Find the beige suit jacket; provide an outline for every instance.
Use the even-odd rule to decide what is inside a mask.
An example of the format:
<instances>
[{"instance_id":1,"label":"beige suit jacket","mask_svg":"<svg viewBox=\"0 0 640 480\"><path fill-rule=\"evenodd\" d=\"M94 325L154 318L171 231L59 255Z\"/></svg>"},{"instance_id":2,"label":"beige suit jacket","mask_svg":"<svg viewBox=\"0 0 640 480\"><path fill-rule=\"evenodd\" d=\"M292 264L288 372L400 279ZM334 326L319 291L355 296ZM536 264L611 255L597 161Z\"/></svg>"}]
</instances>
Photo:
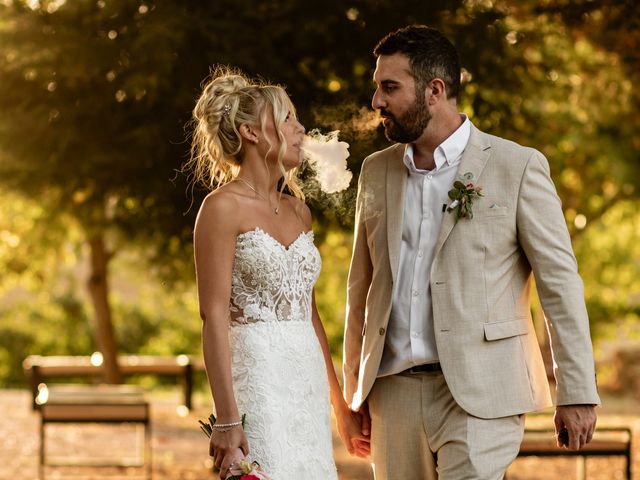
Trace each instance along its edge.
<instances>
[{"instance_id":1,"label":"beige suit jacket","mask_svg":"<svg viewBox=\"0 0 640 480\"><path fill-rule=\"evenodd\" d=\"M559 199L551 179L547 160L537 151L479 131L473 125L469 141L460 163L458 174L472 172L475 185L482 186L484 195L473 203L474 218L456 221L454 213L443 213L431 271L430 282L436 343L445 379L457 403L470 414L483 418L494 418L537 410L551 405L550 392L530 313L530 286L533 272L551 337L555 368L558 404L598 404L592 349L583 291ZM371 155L364 161L359 180L353 253L349 276L344 346L344 394L353 409L357 409L367 397L377 377L392 305L392 293L399 263L405 186L407 171L402 160L405 145L397 144Z\"/></svg>"}]
</instances>

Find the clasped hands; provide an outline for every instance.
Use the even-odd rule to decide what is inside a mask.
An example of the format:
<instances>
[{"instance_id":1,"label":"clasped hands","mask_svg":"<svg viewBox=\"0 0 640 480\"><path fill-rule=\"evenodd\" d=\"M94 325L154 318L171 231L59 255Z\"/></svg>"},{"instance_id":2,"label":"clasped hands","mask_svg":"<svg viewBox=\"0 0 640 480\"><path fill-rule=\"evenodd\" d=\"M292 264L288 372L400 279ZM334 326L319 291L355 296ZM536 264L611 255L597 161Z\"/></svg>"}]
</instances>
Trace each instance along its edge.
<instances>
[{"instance_id":1,"label":"clasped hands","mask_svg":"<svg viewBox=\"0 0 640 480\"><path fill-rule=\"evenodd\" d=\"M338 432L344 445L351 454L363 458L367 458L370 454L370 444L371 422L367 403L365 402L358 411L351 410L346 404L335 411L337 422Z\"/></svg>"}]
</instances>

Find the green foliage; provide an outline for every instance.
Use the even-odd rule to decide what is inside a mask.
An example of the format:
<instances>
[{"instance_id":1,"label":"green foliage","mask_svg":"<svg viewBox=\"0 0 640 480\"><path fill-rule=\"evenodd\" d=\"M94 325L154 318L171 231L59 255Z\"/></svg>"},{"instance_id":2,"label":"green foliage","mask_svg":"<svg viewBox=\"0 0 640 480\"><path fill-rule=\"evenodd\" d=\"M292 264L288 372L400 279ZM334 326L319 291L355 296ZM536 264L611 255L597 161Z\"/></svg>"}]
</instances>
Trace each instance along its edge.
<instances>
[{"instance_id":1,"label":"green foliage","mask_svg":"<svg viewBox=\"0 0 640 480\"><path fill-rule=\"evenodd\" d=\"M482 59L483 65L467 65L463 52L463 64L470 80L464 84L463 106L477 125L488 131L539 149L548 157L559 194L563 201L570 230L573 236L585 227L585 221L594 221L619 200L637 197L638 188L637 147L629 143L629 139L638 134L638 120L632 117L637 103L630 79L618 53L606 49L593 38L585 37L580 30L564 23L561 15L550 10L552 5L566 2L544 2L549 9L538 9L539 2L506 2L510 7L503 9L504 15L486 28L496 31L503 45L498 58ZM595 6L603 3L588 2Z\"/></svg>"},{"instance_id":2,"label":"green foliage","mask_svg":"<svg viewBox=\"0 0 640 480\"><path fill-rule=\"evenodd\" d=\"M0 370L0 386L23 386L27 383L22 371L21 363L29 354L48 355L89 355L96 350L89 313L91 308L76 287L58 294L48 292L57 290L54 279L51 283L41 283L42 291L28 291L24 288L3 299L0 310L0 357L3 361ZM200 322L197 312L195 293L192 288L166 290L160 285L149 279L139 291L133 292L129 282L143 275L128 266L119 265L119 270L125 274L114 278L114 312L116 333L120 341L120 352L159 355L200 354ZM149 385L157 384L157 378L149 379ZM74 279L69 279L67 283L72 284Z\"/></svg>"},{"instance_id":3,"label":"green foliage","mask_svg":"<svg viewBox=\"0 0 640 480\"><path fill-rule=\"evenodd\" d=\"M152 282L147 285L136 297L125 302L120 298L114 303L115 325L119 342L120 351L124 353L135 353L161 355L172 355L184 353L197 355L200 351L200 334L201 322L198 314L195 295L194 291L179 291L173 288L167 288Z\"/></svg>"},{"instance_id":4,"label":"green foliage","mask_svg":"<svg viewBox=\"0 0 640 480\"><path fill-rule=\"evenodd\" d=\"M79 251L77 244L80 235L76 224L69 216L61 215L51 219L45 206L36 199L29 198L22 195L3 192L0 196L0 296L12 294L18 294L21 289L40 289L46 284L50 285L56 279L62 279L68 271L77 265Z\"/></svg>"},{"instance_id":5,"label":"green foliage","mask_svg":"<svg viewBox=\"0 0 640 480\"><path fill-rule=\"evenodd\" d=\"M182 127L190 91L175 96L175 86L179 79L177 53L186 29L177 25L188 23L180 8L172 9L169 4L159 15L145 13L138 2L91 2L87 0L57 4L46 2L33 10L16 1L1 8L4 20L0 25L0 69L3 79L0 85L0 107L6 120L0 122L0 177L4 185L33 197L44 197L48 216L54 218L61 213L70 212L88 233L111 229L129 242L136 240L148 243L147 257L175 273L173 258L188 259L191 214L187 219L183 214L188 208L184 182L171 183L174 172L184 154Z\"/></svg>"},{"instance_id":6,"label":"green foliage","mask_svg":"<svg viewBox=\"0 0 640 480\"><path fill-rule=\"evenodd\" d=\"M629 201L620 203L611 209L589 228L576 244L576 254L580 260L580 269L585 285L585 293L593 331L596 336L607 338L619 337L640 340L638 333L637 326L640 321L640 251L640 245L637 240L640 236L640 215L638 211L638 202Z\"/></svg>"},{"instance_id":7,"label":"green foliage","mask_svg":"<svg viewBox=\"0 0 640 480\"><path fill-rule=\"evenodd\" d=\"M61 215L56 221L44 218L46 211L34 201L15 194L0 194L0 269L3 273L0 279L0 386L17 386L25 384L21 363L29 354L52 355L89 355L97 349L92 334L91 308L83 288L86 278L87 251L81 248L81 237L77 224L71 219ZM171 286L157 283L158 274L149 275L149 270L141 270L139 254L124 249L114 262L115 275L112 279L115 323L122 353L174 354L199 352L200 327L193 283L172 282Z\"/></svg>"},{"instance_id":8,"label":"green foliage","mask_svg":"<svg viewBox=\"0 0 640 480\"><path fill-rule=\"evenodd\" d=\"M29 354L48 355L87 355L95 350L92 338L89 319L81 302L70 292L57 296L44 292L30 296L29 300L17 302L0 310L0 358L6 359L0 372L0 386L22 386L26 384L22 368L22 362Z\"/></svg>"},{"instance_id":9,"label":"green foliage","mask_svg":"<svg viewBox=\"0 0 640 480\"><path fill-rule=\"evenodd\" d=\"M331 352L333 357L338 359L342 359L342 349L343 329L346 307L346 286L351 253L352 235L334 228L327 231L325 236L320 246L320 251L323 263L321 275L317 282L315 289L317 307L325 328L329 342Z\"/></svg>"}]
</instances>

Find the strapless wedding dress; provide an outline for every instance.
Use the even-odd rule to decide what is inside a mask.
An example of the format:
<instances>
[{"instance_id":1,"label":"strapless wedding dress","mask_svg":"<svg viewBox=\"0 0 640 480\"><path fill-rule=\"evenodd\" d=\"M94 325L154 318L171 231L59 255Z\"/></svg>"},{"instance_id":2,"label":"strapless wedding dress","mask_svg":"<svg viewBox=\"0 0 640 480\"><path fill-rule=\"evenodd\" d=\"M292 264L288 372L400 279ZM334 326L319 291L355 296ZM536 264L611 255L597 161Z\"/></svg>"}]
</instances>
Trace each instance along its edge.
<instances>
[{"instance_id":1,"label":"strapless wedding dress","mask_svg":"<svg viewBox=\"0 0 640 480\"><path fill-rule=\"evenodd\" d=\"M311 320L312 289L321 269L320 255L313 242L313 232L302 232L288 248L259 228L238 235L232 275L230 343L232 355L233 388L240 413L246 413L245 431L250 451L249 458L258 462L273 480L315 479L328 480L337 478L333 455L328 381L322 351Z\"/></svg>"}]
</instances>

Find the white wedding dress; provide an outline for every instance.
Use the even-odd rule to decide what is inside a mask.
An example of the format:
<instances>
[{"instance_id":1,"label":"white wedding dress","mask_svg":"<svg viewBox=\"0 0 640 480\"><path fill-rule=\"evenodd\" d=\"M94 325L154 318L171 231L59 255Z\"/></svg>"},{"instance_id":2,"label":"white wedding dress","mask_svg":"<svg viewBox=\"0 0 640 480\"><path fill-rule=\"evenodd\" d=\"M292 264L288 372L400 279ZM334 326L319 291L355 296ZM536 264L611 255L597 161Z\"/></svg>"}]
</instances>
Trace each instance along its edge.
<instances>
[{"instance_id":1,"label":"white wedding dress","mask_svg":"<svg viewBox=\"0 0 640 480\"><path fill-rule=\"evenodd\" d=\"M312 289L320 271L321 263L320 255L313 242L313 232L303 232L288 248L259 228L238 235L232 277L230 344L232 355L233 388L240 413L246 413L245 433L249 444L249 458L258 462L266 473L274 480L312 479L329 480L337 478L333 455L328 381L322 351L311 321Z\"/></svg>"}]
</instances>

